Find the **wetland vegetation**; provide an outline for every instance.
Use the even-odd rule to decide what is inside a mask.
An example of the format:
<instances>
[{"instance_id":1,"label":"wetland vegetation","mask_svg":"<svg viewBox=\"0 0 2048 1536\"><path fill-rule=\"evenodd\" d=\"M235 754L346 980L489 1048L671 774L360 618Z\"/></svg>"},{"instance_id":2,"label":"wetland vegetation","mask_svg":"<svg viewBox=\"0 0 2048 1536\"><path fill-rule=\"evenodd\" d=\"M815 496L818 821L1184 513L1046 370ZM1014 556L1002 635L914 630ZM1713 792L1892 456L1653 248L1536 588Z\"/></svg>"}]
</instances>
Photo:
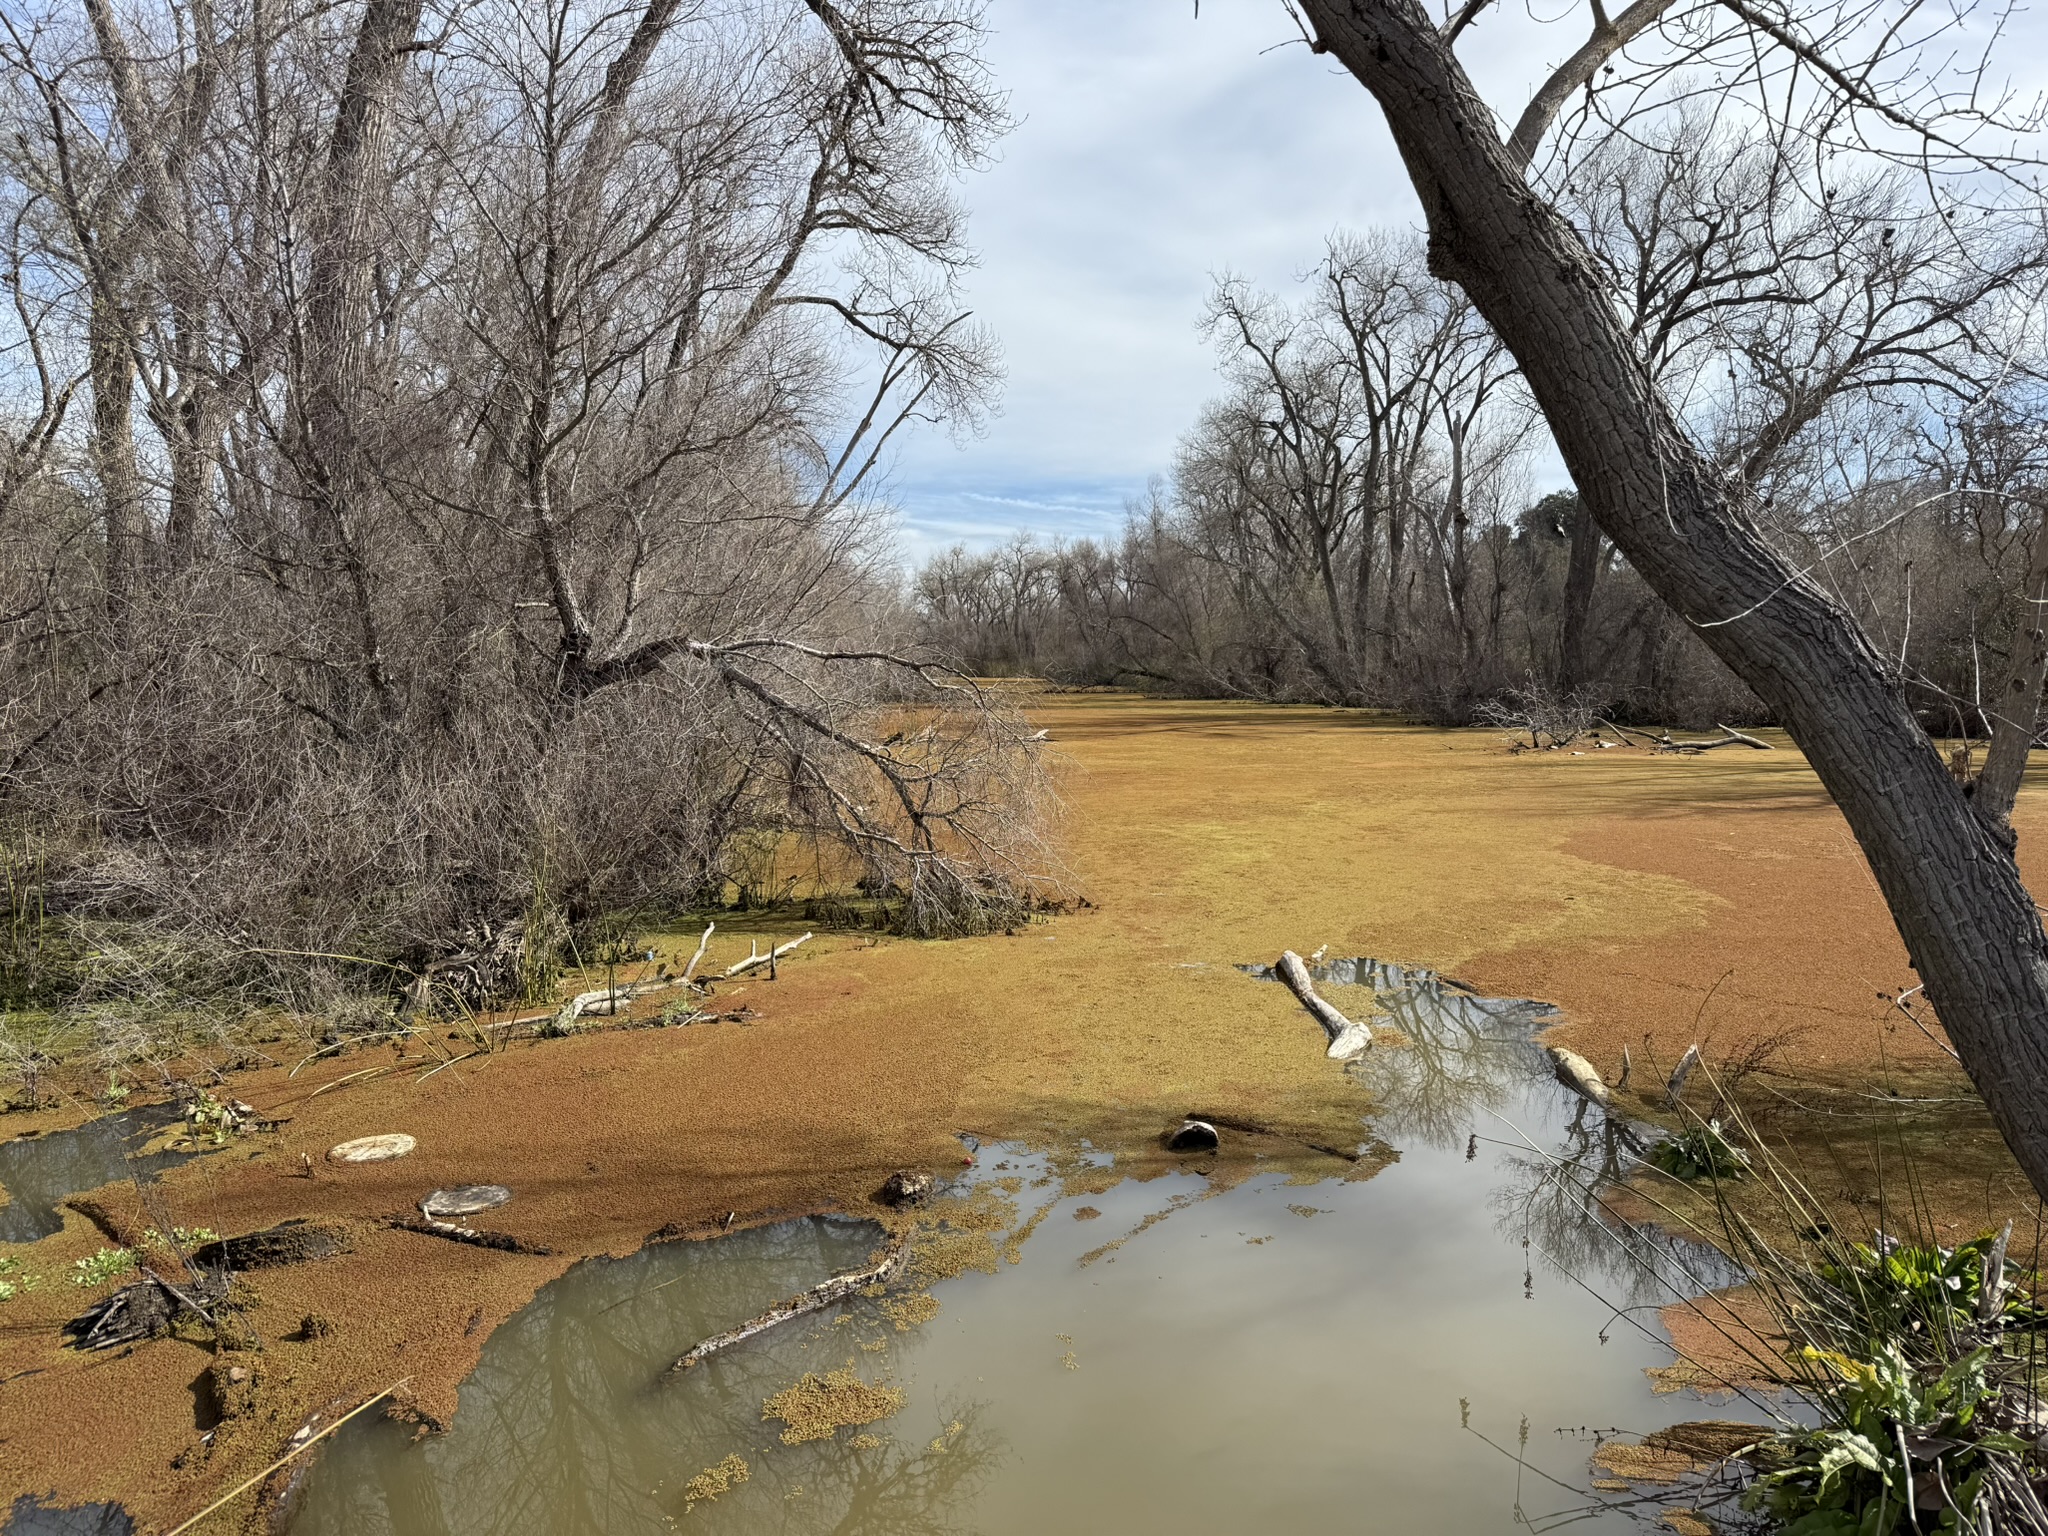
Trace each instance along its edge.
<instances>
[{"instance_id":1,"label":"wetland vegetation","mask_svg":"<svg viewBox=\"0 0 2048 1536\"><path fill-rule=\"evenodd\" d=\"M1221 382L1116 536L947 551L906 570L891 543L895 448L933 424L970 437L996 403L997 345L966 304L971 188L1013 123L979 0L742 0L732 5L40 0L0 16L0 1069L0 1465L14 1534L66 1528L636 1532L694 1519L749 1529L1328 1528L1373 1510L1398 1527L2048 1532L2038 1213L2048 1185L2048 939L2030 894L2048 809L2025 775L2048 671L2048 260L2030 110L1956 49L2012 19L1991 0L1920 28L1912 2L1602 6L1533 96L1487 106L1456 51L1490 9L1300 0L1278 14L1380 108L1426 228L1333 234L1290 299L1226 276L1200 318Z\"/></svg>"}]
</instances>

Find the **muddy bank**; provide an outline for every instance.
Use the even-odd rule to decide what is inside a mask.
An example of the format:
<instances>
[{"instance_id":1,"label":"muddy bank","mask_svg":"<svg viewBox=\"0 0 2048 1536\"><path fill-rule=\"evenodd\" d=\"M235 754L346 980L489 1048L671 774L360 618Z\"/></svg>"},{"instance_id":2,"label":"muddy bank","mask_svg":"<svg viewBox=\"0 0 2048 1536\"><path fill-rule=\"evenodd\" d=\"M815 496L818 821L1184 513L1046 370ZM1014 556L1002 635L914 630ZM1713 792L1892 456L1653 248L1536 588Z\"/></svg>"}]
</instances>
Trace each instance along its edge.
<instances>
[{"instance_id":1,"label":"muddy bank","mask_svg":"<svg viewBox=\"0 0 2048 1536\"><path fill-rule=\"evenodd\" d=\"M1086 1137L1140 1176L1169 1166L1155 1139L1166 1120L1197 1108L1332 1145L1357 1136L1357 1105L1317 1026L1287 994L1233 969L1289 949L1400 957L1503 993L1561 1004L1568 1038L1611 1078L1624 1043L1674 1061L1705 1019L1715 1053L1796 1024L1775 1060L1787 1072L1855 1073L1881 1057L1931 1067L1939 1052L1887 1026L1874 993L1907 983L1903 957L1836 814L1792 751L1670 759L1622 752L1508 758L1491 735L1420 730L1337 712L1155 703L1089 696L1045 700L1038 713L1070 760L1071 852L1094 908L1010 935L942 946L824 935L767 980L721 990L753 1020L526 1045L423 1077L430 1064L314 1094L388 1054L234 1076L234 1094L289 1124L164 1176L175 1221L235 1235L301 1217L348 1227L348 1251L250 1274L251 1317L264 1342L260 1387L223 1419L205 1387L213 1356L197 1343L167 1341L92 1359L58 1350L55 1327L82 1300L63 1272L107 1241L82 1216L20 1253L46 1283L0 1309L0 1486L123 1503L146 1529L165 1529L274 1456L305 1419L400 1382L403 1411L443 1424L491 1331L580 1256L631 1253L656 1232L700 1232L774 1212L864 1210L891 1169L958 1167L960 1130L1022 1142ZM433 1189L504 1184L515 1197L483 1222L549 1254L483 1250L383 1224ZM325 1162L335 1142L384 1131L416 1136L412 1157L354 1168ZM2023 850L2048 842L2042 795L2030 788L2019 813ZM744 956L749 934L722 929L714 963Z\"/></svg>"}]
</instances>

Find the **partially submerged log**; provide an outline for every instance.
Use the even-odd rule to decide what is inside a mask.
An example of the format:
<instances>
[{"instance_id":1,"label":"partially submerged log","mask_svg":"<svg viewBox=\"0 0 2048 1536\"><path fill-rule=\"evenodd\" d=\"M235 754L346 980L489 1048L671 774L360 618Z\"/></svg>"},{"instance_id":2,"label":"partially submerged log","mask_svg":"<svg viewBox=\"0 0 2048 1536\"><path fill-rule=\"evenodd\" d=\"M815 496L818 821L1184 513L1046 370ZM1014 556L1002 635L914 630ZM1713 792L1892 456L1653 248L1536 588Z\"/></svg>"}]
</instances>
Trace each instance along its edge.
<instances>
[{"instance_id":1,"label":"partially submerged log","mask_svg":"<svg viewBox=\"0 0 2048 1536\"><path fill-rule=\"evenodd\" d=\"M387 1218L387 1225L396 1229L431 1235L466 1244L500 1251L547 1257L553 1250L504 1233L467 1227L425 1216L402 1214Z\"/></svg>"},{"instance_id":2,"label":"partially submerged log","mask_svg":"<svg viewBox=\"0 0 2048 1536\"><path fill-rule=\"evenodd\" d=\"M1700 1046L1695 1043L1688 1047L1667 1083L1667 1100L1675 1108L1681 1099L1690 1076L1701 1060Z\"/></svg>"},{"instance_id":3,"label":"partially submerged log","mask_svg":"<svg viewBox=\"0 0 2048 1536\"><path fill-rule=\"evenodd\" d=\"M886 1283L902 1265L909 1253L909 1237L898 1237L876 1263L865 1269L835 1276L738 1327L702 1341L675 1361L669 1374L685 1372L713 1355L782 1324L839 1302L874 1285Z\"/></svg>"},{"instance_id":4,"label":"partially submerged log","mask_svg":"<svg viewBox=\"0 0 2048 1536\"><path fill-rule=\"evenodd\" d=\"M1294 951L1283 951L1275 971L1303 1005L1325 1029L1331 1042L1326 1055L1333 1059L1345 1059L1360 1054L1372 1044L1372 1036L1368 1024L1351 1020L1317 993L1306 965Z\"/></svg>"},{"instance_id":5,"label":"partially submerged log","mask_svg":"<svg viewBox=\"0 0 2048 1536\"><path fill-rule=\"evenodd\" d=\"M1604 1109L1612 1104L1612 1093L1591 1063L1577 1053L1561 1047L1547 1047L1556 1079L1563 1085Z\"/></svg>"},{"instance_id":6,"label":"partially submerged log","mask_svg":"<svg viewBox=\"0 0 2048 1536\"><path fill-rule=\"evenodd\" d=\"M235 1272L303 1263L347 1251L350 1245L346 1228L297 1218L261 1230L208 1243L192 1251L192 1263L202 1271L223 1269Z\"/></svg>"}]
</instances>

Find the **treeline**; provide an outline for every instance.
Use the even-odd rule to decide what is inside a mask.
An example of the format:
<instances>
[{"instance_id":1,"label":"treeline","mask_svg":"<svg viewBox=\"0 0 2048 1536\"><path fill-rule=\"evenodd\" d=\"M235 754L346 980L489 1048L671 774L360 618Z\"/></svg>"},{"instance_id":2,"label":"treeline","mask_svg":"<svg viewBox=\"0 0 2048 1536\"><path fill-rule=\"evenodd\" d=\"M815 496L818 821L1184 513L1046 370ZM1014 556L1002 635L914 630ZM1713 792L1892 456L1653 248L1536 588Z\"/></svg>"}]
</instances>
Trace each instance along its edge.
<instances>
[{"instance_id":1,"label":"treeline","mask_svg":"<svg viewBox=\"0 0 2048 1536\"><path fill-rule=\"evenodd\" d=\"M1381 235L1334 239L1293 304L1228 281L1216 289L1205 322L1222 360L1223 389L1183 438L1174 465L1112 538L942 553L913 575L914 604L927 642L976 671L1195 695L1390 707L1461 724L1509 694L1578 700L1624 720L1693 726L1763 721L1763 706L1710 652L1694 626L1741 621L1738 613L1677 615L1658 600L1565 491L1537 496L1529 483L1543 428L1518 376L1458 291L1430 277L1419 242ZM2023 229L1986 230L1965 254L1901 178L1880 176L1814 196L1797 165L1766 145L1702 129L1678 156L1612 143L1583 168L1575 213L1627 295L1648 362L1694 410L1683 426L1714 446L1727 474L1761 486L1772 539L1857 616L1931 730L1944 735L1989 733L1988 707L2006 673L2048 494L2048 440L2039 384L2040 314L2014 287L2040 266L2040 240Z\"/></svg>"}]
</instances>

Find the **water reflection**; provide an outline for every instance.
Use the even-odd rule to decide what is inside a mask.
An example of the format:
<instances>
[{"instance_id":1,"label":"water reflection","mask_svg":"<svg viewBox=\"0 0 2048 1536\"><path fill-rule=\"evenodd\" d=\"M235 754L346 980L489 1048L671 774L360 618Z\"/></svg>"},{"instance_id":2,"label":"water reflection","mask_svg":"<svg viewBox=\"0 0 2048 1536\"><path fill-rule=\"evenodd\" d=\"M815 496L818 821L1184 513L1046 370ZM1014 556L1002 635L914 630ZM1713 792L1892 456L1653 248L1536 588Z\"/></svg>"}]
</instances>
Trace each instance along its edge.
<instances>
[{"instance_id":1,"label":"water reflection","mask_svg":"<svg viewBox=\"0 0 2048 1536\"><path fill-rule=\"evenodd\" d=\"M693 1474L737 1451L753 1472L739 1499L784 1515L758 1529L862 1531L958 1530L948 1511L970 1495L997 1450L974 1408L960 1408L929 1431L942 1445L907 1451L893 1441L832 1456L814 1447L760 1449L773 1441L760 1413L763 1398L788 1382L790 1367L771 1350L734 1350L672 1383L662 1373L688 1344L746 1319L771 1300L863 1262L880 1237L872 1224L812 1217L736 1234L717 1242L656 1245L622 1261L587 1261L547 1288L488 1341L448 1434L413 1444L410 1430L387 1420L337 1438L299 1496L294 1536L392 1532L415 1536L504 1536L541 1531L576 1536L658 1529L687 1511L684 1485Z\"/></svg>"},{"instance_id":2,"label":"water reflection","mask_svg":"<svg viewBox=\"0 0 2048 1536\"><path fill-rule=\"evenodd\" d=\"M138 1142L176 1117L174 1111L152 1116L138 1111L105 1116L68 1131L0 1143L0 1187L8 1191L9 1203L0 1206L0 1243L26 1243L54 1234L63 1228L58 1206L65 1198L129 1177L132 1171L146 1176L186 1160L192 1153L166 1152L133 1155Z\"/></svg>"},{"instance_id":3,"label":"water reflection","mask_svg":"<svg viewBox=\"0 0 2048 1536\"><path fill-rule=\"evenodd\" d=\"M788 1326L664 1383L666 1364L694 1342L867 1257L874 1229L818 1219L576 1267L489 1340L448 1435L413 1443L402 1426L364 1423L339 1434L298 1497L292 1536L487 1536L541 1530L587 1536L663 1532L685 1518L729 1534L982 1532L1371 1529L1471 1533L1569 1521L1593 1532L1634 1528L1628 1499L1587 1504L1587 1427L1645 1431L1698 1414L1696 1403L1652 1396L1642 1372L1670 1358L1650 1332L1612 1328L1617 1310L1700 1280L1709 1258L1613 1219L1596 1196L1642 1150L1635 1131L1558 1086L1531 1034L1553 1015L1542 1003L1483 998L1431 974L1364 961L1321 967L1327 985L1370 985L1404 1039L1358 1062L1360 1130L1396 1142L1402 1157L1370 1177L1316 1181L1276 1168L1220 1189L1199 1158L1164 1176L1117 1182L1093 1165L1070 1190L1053 1173L1094 1159L986 1145L971 1179L1015 1200L1022 1241L997 1268L933 1286L938 1315L904 1332L874 1298ZM763 1400L804 1374L846 1367L907 1394L903 1410L866 1431L790 1446L763 1419ZM751 1476L713 1502L687 1504L687 1479L737 1453ZM1532 1270L1546 1260L1577 1283L1538 1284Z\"/></svg>"}]
</instances>

